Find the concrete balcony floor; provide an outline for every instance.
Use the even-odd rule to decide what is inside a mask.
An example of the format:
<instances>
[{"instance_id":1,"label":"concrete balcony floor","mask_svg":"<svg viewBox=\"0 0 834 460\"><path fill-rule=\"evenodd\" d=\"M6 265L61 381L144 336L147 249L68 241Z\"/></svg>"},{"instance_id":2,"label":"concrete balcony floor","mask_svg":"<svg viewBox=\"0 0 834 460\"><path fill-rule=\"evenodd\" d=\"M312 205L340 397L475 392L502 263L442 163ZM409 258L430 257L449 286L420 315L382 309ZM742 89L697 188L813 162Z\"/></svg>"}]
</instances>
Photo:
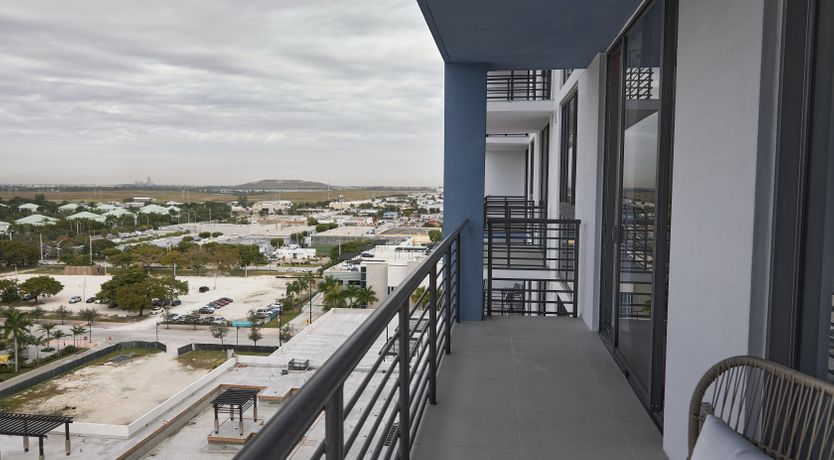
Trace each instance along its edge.
<instances>
[{"instance_id":1,"label":"concrete balcony floor","mask_svg":"<svg viewBox=\"0 0 834 460\"><path fill-rule=\"evenodd\" d=\"M590 332L578 318L494 317L480 322L465 322L457 325L452 338L452 355L446 356L438 376L438 405L429 405L416 440L415 459L665 459L660 432L652 422L597 334Z\"/></svg>"}]
</instances>

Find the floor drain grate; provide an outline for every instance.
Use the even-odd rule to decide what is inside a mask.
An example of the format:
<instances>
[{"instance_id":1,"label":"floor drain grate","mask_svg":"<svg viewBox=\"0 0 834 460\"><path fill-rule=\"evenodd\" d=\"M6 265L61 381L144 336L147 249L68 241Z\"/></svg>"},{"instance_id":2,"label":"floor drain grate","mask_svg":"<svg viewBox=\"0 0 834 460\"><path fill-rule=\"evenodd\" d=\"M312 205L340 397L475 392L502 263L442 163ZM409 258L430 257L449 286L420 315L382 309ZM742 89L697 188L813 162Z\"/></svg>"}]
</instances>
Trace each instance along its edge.
<instances>
[{"instance_id":1,"label":"floor drain grate","mask_svg":"<svg viewBox=\"0 0 834 460\"><path fill-rule=\"evenodd\" d=\"M386 435L385 439L384 446L389 446L393 443L398 431L398 422L394 422Z\"/></svg>"}]
</instances>

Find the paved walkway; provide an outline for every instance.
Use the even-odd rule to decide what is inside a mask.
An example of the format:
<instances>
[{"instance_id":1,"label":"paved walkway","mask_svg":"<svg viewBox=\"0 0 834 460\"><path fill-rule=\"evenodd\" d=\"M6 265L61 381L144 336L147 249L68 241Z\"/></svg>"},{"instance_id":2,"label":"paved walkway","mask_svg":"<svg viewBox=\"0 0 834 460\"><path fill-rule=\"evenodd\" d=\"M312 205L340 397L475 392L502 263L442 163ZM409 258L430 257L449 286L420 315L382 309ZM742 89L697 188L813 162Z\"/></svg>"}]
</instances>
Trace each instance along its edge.
<instances>
[{"instance_id":1,"label":"paved walkway","mask_svg":"<svg viewBox=\"0 0 834 460\"><path fill-rule=\"evenodd\" d=\"M569 318L498 317L478 322L465 322L457 325L452 338L453 353L444 360L438 376L438 405L429 405L417 438L415 459L618 459L641 460L664 459L661 434L655 426L597 335L587 330L581 320Z\"/></svg>"}]
</instances>

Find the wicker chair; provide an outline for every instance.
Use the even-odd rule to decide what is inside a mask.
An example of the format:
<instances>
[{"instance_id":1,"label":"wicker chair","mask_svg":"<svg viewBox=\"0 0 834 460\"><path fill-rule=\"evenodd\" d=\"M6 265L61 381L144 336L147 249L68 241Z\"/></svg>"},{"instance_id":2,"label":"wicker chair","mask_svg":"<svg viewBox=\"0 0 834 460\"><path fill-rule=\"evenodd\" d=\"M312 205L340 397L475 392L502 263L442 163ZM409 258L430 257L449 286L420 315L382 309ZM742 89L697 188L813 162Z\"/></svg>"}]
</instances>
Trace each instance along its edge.
<instances>
[{"instance_id":1,"label":"wicker chair","mask_svg":"<svg viewBox=\"0 0 834 460\"><path fill-rule=\"evenodd\" d=\"M689 427L689 451L691 455L706 415L711 414L721 419L765 453L777 459L825 459L834 460L834 385L769 361L750 356L740 356L723 360L708 370L696 387L690 404Z\"/></svg>"}]
</instances>

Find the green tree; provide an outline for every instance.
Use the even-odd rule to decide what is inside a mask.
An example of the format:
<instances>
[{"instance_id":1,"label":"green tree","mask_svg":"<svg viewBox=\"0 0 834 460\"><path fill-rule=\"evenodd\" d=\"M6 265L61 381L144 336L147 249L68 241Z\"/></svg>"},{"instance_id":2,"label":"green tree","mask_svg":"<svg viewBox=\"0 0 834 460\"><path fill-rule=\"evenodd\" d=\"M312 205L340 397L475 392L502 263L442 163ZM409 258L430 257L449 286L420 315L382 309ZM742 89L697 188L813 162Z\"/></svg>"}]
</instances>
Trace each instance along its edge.
<instances>
[{"instance_id":1,"label":"green tree","mask_svg":"<svg viewBox=\"0 0 834 460\"><path fill-rule=\"evenodd\" d=\"M73 337L73 342L74 346L78 346L76 339L77 336L85 334L87 330L84 326L80 325L73 325L71 329L71 333Z\"/></svg>"},{"instance_id":2,"label":"green tree","mask_svg":"<svg viewBox=\"0 0 834 460\"><path fill-rule=\"evenodd\" d=\"M56 342L56 346L58 351L60 351L60 340L68 336L68 334L64 331L60 329L58 329L52 333L52 338L57 341Z\"/></svg>"},{"instance_id":3,"label":"green tree","mask_svg":"<svg viewBox=\"0 0 834 460\"><path fill-rule=\"evenodd\" d=\"M428 233L431 242L433 243L441 241L443 237L442 232L439 230L430 230Z\"/></svg>"},{"instance_id":4,"label":"green tree","mask_svg":"<svg viewBox=\"0 0 834 460\"><path fill-rule=\"evenodd\" d=\"M280 341L285 342L289 341L294 335L294 330L289 323L285 323L280 325L279 329Z\"/></svg>"},{"instance_id":5,"label":"green tree","mask_svg":"<svg viewBox=\"0 0 834 460\"><path fill-rule=\"evenodd\" d=\"M63 284L51 277L52 276L42 275L29 278L20 284L20 289L25 293L35 296L35 301L37 301L38 297L49 297L57 294L63 290Z\"/></svg>"},{"instance_id":6,"label":"green tree","mask_svg":"<svg viewBox=\"0 0 834 460\"><path fill-rule=\"evenodd\" d=\"M98 319L100 315L96 310L92 308L87 308L89 309L84 309L80 311L80 315L83 320L87 321L87 328L90 333L90 339L92 342L92 327L94 322Z\"/></svg>"},{"instance_id":7,"label":"green tree","mask_svg":"<svg viewBox=\"0 0 834 460\"><path fill-rule=\"evenodd\" d=\"M357 308L357 299L359 295L360 289L358 285L349 284L343 289L342 294L348 307L351 308Z\"/></svg>"},{"instance_id":8,"label":"green tree","mask_svg":"<svg viewBox=\"0 0 834 460\"><path fill-rule=\"evenodd\" d=\"M211 235L212 238L216 238L223 235L223 233L218 231L219 232L212 232Z\"/></svg>"},{"instance_id":9,"label":"green tree","mask_svg":"<svg viewBox=\"0 0 834 460\"><path fill-rule=\"evenodd\" d=\"M19 285L18 280L14 279L0 279L0 301L5 302L12 302L20 300Z\"/></svg>"},{"instance_id":10,"label":"green tree","mask_svg":"<svg viewBox=\"0 0 834 460\"><path fill-rule=\"evenodd\" d=\"M35 322L39 322L41 318L43 318L45 314L45 309L39 306L36 306L30 310L30 316Z\"/></svg>"},{"instance_id":11,"label":"green tree","mask_svg":"<svg viewBox=\"0 0 834 460\"><path fill-rule=\"evenodd\" d=\"M251 206L251 202L246 195L242 195L240 196L239 196L237 201L239 206L243 208L247 209Z\"/></svg>"},{"instance_id":12,"label":"green tree","mask_svg":"<svg viewBox=\"0 0 834 460\"><path fill-rule=\"evenodd\" d=\"M343 308L347 306L346 298L340 286L336 285L328 288L324 293L323 306L324 310L328 310L334 308Z\"/></svg>"},{"instance_id":13,"label":"green tree","mask_svg":"<svg viewBox=\"0 0 834 460\"><path fill-rule=\"evenodd\" d=\"M40 251L36 245L19 240L0 240L0 263L6 267L17 266L28 266L36 264L40 258Z\"/></svg>"},{"instance_id":14,"label":"green tree","mask_svg":"<svg viewBox=\"0 0 834 460\"><path fill-rule=\"evenodd\" d=\"M61 323L61 325L64 325L65 318L71 314L71 312L66 306L62 305L60 305L55 311L55 313L59 316Z\"/></svg>"},{"instance_id":15,"label":"green tree","mask_svg":"<svg viewBox=\"0 0 834 460\"><path fill-rule=\"evenodd\" d=\"M225 336L229 333L229 327L225 324L212 324L210 327L210 332L213 338L221 340L221 345L223 345Z\"/></svg>"},{"instance_id":16,"label":"green tree","mask_svg":"<svg viewBox=\"0 0 834 460\"><path fill-rule=\"evenodd\" d=\"M270 241L270 245L275 248L281 247L284 243L284 239L282 238L272 238Z\"/></svg>"},{"instance_id":17,"label":"green tree","mask_svg":"<svg viewBox=\"0 0 834 460\"><path fill-rule=\"evenodd\" d=\"M3 338L6 340L12 339L13 343L13 351L15 363L15 373L18 373L20 369L20 347L22 338L28 334L28 329L33 325L30 317L27 313L11 308L2 312L4 318L3 331Z\"/></svg>"},{"instance_id":18,"label":"green tree","mask_svg":"<svg viewBox=\"0 0 834 460\"><path fill-rule=\"evenodd\" d=\"M366 308L379 300L373 288L370 287L360 288L356 298L358 306L362 308Z\"/></svg>"},{"instance_id":19,"label":"green tree","mask_svg":"<svg viewBox=\"0 0 834 460\"><path fill-rule=\"evenodd\" d=\"M198 233L198 236L202 239L210 238L211 237L211 233L207 231L202 232Z\"/></svg>"},{"instance_id":20,"label":"green tree","mask_svg":"<svg viewBox=\"0 0 834 460\"><path fill-rule=\"evenodd\" d=\"M49 349L50 342L52 338L52 332L55 328L56 325L53 323L44 323L40 325L40 329L44 332L44 337L47 349Z\"/></svg>"},{"instance_id":21,"label":"green tree","mask_svg":"<svg viewBox=\"0 0 834 460\"><path fill-rule=\"evenodd\" d=\"M250 329L250 331L248 335L249 340L253 341L253 345L257 346L257 342L263 338L263 336L260 332L259 328L253 325Z\"/></svg>"}]
</instances>

